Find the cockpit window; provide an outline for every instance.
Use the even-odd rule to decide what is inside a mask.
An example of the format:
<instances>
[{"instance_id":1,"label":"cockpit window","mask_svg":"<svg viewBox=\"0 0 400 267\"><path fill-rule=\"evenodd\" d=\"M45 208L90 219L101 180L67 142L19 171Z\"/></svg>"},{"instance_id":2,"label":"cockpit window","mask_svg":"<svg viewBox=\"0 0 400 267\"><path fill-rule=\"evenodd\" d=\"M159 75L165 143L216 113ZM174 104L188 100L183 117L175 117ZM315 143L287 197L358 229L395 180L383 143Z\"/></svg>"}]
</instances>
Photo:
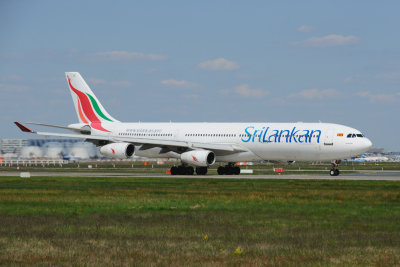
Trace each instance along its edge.
<instances>
[{"instance_id":1,"label":"cockpit window","mask_svg":"<svg viewBox=\"0 0 400 267\"><path fill-rule=\"evenodd\" d=\"M359 137L363 138L365 136L362 134L349 133L347 136L347 138L354 138Z\"/></svg>"}]
</instances>

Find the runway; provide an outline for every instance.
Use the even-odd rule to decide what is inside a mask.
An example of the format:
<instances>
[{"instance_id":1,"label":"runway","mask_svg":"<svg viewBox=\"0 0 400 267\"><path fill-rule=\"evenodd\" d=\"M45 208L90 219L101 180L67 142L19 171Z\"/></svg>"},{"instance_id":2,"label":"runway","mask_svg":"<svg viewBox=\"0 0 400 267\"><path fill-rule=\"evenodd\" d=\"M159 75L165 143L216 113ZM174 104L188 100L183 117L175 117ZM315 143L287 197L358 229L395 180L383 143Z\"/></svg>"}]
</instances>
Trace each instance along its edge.
<instances>
[{"instance_id":1,"label":"runway","mask_svg":"<svg viewBox=\"0 0 400 267\"><path fill-rule=\"evenodd\" d=\"M106 173L96 172L59 172L53 171L51 172L31 172L30 177L113 177L117 178L128 177L135 177L139 178L143 177L166 178L179 178L202 179L284 179L307 180L369 180L374 181L378 180L387 181L400 181L400 171L366 171L361 173L343 174L334 178L328 174L324 175L314 175L310 174L304 175L300 174L264 175L250 175L246 174L238 175L194 175L190 176L184 175L179 175L173 176L165 174L144 173L110 172ZM21 172L0 172L0 177L20 177Z\"/></svg>"}]
</instances>

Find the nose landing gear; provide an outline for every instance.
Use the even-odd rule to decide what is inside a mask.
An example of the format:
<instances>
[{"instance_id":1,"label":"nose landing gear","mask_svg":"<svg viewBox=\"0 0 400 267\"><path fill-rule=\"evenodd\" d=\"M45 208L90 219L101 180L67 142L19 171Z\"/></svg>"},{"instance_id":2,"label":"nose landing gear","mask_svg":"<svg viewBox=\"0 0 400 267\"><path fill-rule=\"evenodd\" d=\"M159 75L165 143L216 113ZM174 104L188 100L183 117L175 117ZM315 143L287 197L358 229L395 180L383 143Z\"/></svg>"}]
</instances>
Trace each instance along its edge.
<instances>
[{"instance_id":1,"label":"nose landing gear","mask_svg":"<svg viewBox=\"0 0 400 267\"><path fill-rule=\"evenodd\" d=\"M341 160L336 160L332 162L332 167L330 171L330 176L338 176L340 173L339 169L337 169L338 166L341 162Z\"/></svg>"},{"instance_id":2,"label":"nose landing gear","mask_svg":"<svg viewBox=\"0 0 400 267\"><path fill-rule=\"evenodd\" d=\"M338 169L334 168L333 167L330 171L330 175L333 176L337 176L341 173L340 172Z\"/></svg>"}]
</instances>

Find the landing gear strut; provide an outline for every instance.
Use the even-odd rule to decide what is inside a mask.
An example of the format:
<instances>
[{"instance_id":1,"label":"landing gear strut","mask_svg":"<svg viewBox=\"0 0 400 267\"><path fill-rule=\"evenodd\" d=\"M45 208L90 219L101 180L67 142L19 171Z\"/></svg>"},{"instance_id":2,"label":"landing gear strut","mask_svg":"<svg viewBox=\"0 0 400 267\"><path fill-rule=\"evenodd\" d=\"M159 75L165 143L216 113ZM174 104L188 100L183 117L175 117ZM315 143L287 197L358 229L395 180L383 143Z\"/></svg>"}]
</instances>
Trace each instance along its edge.
<instances>
[{"instance_id":1,"label":"landing gear strut","mask_svg":"<svg viewBox=\"0 0 400 267\"><path fill-rule=\"evenodd\" d=\"M239 175L240 173L240 167L234 165L234 163L229 163L228 165L224 166L219 166L217 170L218 174L221 175Z\"/></svg>"},{"instance_id":2,"label":"landing gear strut","mask_svg":"<svg viewBox=\"0 0 400 267\"><path fill-rule=\"evenodd\" d=\"M337 169L337 168L341 161L339 160L335 160L337 161L332 162L332 167L330 171L330 176L338 176L340 173L339 169Z\"/></svg>"},{"instance_id":3,"label":"landing gear strut","mask_svg":"<svg viewBox=\"0 0 400 267\"><path fill-rule=\"evenodd\" d=\"M170 168L171 175L193 175L194 173L194 168L190 166L181 165L177 167L175 166L171 167L171 170Z\"/></svg>"}]
</instances>

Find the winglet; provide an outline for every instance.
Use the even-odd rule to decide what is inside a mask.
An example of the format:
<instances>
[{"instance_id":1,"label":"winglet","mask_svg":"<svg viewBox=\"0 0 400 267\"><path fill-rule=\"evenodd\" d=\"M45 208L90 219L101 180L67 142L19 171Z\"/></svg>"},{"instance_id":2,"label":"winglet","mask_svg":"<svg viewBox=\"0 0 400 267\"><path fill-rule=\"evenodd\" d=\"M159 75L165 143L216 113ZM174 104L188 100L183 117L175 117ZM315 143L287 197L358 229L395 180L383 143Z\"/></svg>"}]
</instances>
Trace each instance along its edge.
<instances>
[{"instance_id":1,"label":"winglet","mask_svg":"<svg viewBox=\"0 0 400 267\"><path fill-rule=\"evenodd\" d=\"M33 133L33 131L25 126L18 122L13 122L24 132L28 132Z\"/></svg>"}]
</instances>

